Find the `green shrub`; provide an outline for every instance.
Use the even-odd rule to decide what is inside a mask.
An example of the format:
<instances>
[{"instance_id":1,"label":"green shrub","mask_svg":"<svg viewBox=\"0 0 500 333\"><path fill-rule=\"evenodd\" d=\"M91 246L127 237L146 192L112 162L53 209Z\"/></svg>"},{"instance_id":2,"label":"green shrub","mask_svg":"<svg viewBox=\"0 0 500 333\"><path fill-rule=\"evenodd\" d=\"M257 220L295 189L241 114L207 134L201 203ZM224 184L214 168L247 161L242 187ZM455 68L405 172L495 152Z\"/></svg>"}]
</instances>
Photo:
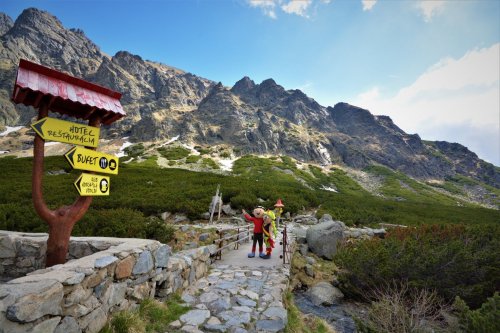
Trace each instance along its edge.
<instances>
[{"instance_id":1,"label":"green shrub","mask_svg":"<svg viewBox=\"0 0 500 333\"><path fill-rule=\"evenodd\" d=\"M142 155L143 154L144 154L145 149L143 144L141 143L139 143L125 148L124 151L129 157L137 157Z\"/></svg>"},{"instance_id":2,"label":"green shrub","mask_svg":"<svg viewBox=\"0 0 500 333\"><path fill-rule=\"evenodd\" d=\"M188 164L197 163L201 158L201 156L199 155L191 155L186 158L186 163Z\"/></svg>"},{"instance_id":3,"label":"green shrub","mask_svg":"<svg viewBox=\"0 0 500 333\"><path fill-rule=\"evenodd\" d=\"M203 158L202 161L203 166L208 167L212 169L217 169L221 168L219 166L213 159L209 158Z\"/></svg>"},{"instance_id":4,"label":"green shrub","mask_svg":"<svg viewBox=\"0 0 500 333\"><path fill-rule=\"evenodd\" d=\"M372 290L388 281L402 282L407 281L410 287L414 288L434 290L447 301L451 301L458 295L474 308L480 306L496 289L500 282L500 225L482 225L474 226L452 225L435 225L416 228L397 229L390 232L384 240L374 239L340 246L334 260L343 270L339 277L342 290L349 296L356 298L366 297L367 290Z\"/></svg>"},{"instance_id":5,"label":"green shrub","mask_svg":"<svg viewBox=\"0 0 500 333\"><path fill-rule=\"evenodd\" d=\"M190 155L190 150L187 149L183 147L177 146L175 147L162 147L158 149L158 152L164 157L170 160L179 160L186 157Z\"/></svg>"},{"instance_id":6,"label":"green shrub","mask_svg":"<svg viewBox=\"0 0 500 333\"><path fill-rule=\"evenodd\" d=\"M222 158L230 158L230 156L231 156L229 152L222 152L219 156Z\"/></svg>"},{"instance_id":7,"label":"green shrub","mask_svg":"<svg viewBox=\"0 0 500 333\"><path fill-rule=\"evenodd\" d=\"M467 333L493 333L500 332L500 296L498 292L496 292L492 297L488 298L486 302L482 304L481 308L472 311L463 300L457 297L453 306L456 310L459 320L460 328Z\"/></svg>"}]
</instances>

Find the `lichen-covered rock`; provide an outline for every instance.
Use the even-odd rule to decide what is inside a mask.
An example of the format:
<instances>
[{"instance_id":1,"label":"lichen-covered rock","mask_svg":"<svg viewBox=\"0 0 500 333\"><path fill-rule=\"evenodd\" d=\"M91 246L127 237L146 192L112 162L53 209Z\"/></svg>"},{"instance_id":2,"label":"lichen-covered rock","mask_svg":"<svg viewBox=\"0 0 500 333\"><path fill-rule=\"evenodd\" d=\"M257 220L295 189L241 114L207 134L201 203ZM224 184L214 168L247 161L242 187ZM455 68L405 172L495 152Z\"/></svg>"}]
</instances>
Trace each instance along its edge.
<instances>
[{"instance_id":1,"label":"lichen-covered rock","mask_svg":"<svg viewBox=\"0 0 500 333\"><path fill-rule=\"evenodd\" d=\"M337 249L337 243L343 239L345 226L342 222L336 221L329 221L331 222L326 222L313 226L308 229L306 234L307 244L310 250L317 255L331 260L335 254Z\"/></svg>"}]
</instances>

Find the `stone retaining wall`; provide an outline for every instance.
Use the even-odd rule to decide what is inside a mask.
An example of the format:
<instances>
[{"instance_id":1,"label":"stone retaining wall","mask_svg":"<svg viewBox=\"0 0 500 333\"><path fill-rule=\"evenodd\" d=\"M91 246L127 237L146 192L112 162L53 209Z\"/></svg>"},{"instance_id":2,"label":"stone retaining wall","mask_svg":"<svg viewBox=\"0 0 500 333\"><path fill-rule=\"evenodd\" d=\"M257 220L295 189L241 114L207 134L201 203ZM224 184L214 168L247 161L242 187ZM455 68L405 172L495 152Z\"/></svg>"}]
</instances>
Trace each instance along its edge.
<instances>
[{"instance_id":1,"label":"stone retaining wall","mask_svg":"<svg viewBox=\"0 0 500 333\"><path fill-rule=\"evenodd\" d=\"M214 246L204 247L180 252L172 255L170 247L153 240L91 237L72 238L70 256L82 258L71 260L65 264L34 271L25 276L14 279L0 285L0 333L33 332L98 332L105 324L110 313L136 307L141 300L151 297L164 297L191 284L197 279L206 275L210 263L209 257L215 250ZM0 251L2 263L7 260L7 265L2 268L3 274L10 275L12 266L19 274L25 267L28 271L27 259L37 268L43 265L42 253L45 245L47 235L1 232L0 237ZM41 251L36 253L35 248Z\"/></svg>"}]
</instances>

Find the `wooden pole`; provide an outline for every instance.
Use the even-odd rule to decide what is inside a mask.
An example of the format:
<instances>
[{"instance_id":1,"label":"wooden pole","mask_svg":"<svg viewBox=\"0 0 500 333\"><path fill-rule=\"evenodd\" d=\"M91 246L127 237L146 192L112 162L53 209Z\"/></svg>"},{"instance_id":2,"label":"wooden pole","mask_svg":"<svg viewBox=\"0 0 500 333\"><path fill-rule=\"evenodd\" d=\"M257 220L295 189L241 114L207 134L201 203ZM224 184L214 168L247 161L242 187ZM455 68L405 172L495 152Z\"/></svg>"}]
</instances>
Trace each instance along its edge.
<instances>
[{"instance_id":1,"label":"wooden pole","mask_svg":"<svg viewBox=\"0 0 500 333\"><path fill-rule=\"evenodd\" d=\"M42 187L43 177L44 153L44 140L37 134L35 134L34 143L34 156L32 178L32 197L35 210L40 217L49 225L49 236L47 241L46 264L46 268L58 264L62 264L66 262L66 256L68 252L70 236L75 223L82 218L88 209L92 201L93 197L90 196L86 197L81 196L77 198L71 206L64 206L52 211L47 207L43 197ZM48 116L49 106L49 101L42 101L39 111L38 120ZM89 126L100 127L100 117L93 117L89 122Z\"/></svg>"}]
</instances>

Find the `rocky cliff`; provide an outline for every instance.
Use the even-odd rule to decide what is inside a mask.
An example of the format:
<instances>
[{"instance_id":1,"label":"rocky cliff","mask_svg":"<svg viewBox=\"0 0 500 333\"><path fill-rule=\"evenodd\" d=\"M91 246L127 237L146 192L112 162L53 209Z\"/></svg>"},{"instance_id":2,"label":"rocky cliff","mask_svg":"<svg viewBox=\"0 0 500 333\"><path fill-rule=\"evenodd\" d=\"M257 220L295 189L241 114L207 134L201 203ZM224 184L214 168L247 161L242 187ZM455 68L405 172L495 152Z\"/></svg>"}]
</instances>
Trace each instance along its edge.
<instances>
[{"instance_id":1,"label":"rocky cliff","mask_svg":"<svg viewBox=\"0 0 500 333\"><path fill-rule=\"evenodd\" d=\"M66 29L57 18L46 12L31 8L25 10L14 22L5 14L0 14L0 125L28 125L34 115L33 111L23 106L14 106L9 100L19 59L24 58L111 88L123 93L122 102L128 116L105 130L103 135L109 138L128 137L133 141L155 141L178 136L185 143L206 145L225 144L242 153L273 154L285 154L304 161L313 161L323 164L343 164L356 168L363 168L372 164L381 164L420 179L441 179L459 174L500 187L500 172L498 168L479 159L475 154L459 144L422 141L417 134L407 134L395 125L389 117L372 115L369 111L344 103L339 103L332 107L323 107L299 90L287 90L270 78L258 84L245 76L231 88L166 65L142 59L140 56L121 51L112 56L106 55L79 29Z\"/></svg>"}]
</instances>

